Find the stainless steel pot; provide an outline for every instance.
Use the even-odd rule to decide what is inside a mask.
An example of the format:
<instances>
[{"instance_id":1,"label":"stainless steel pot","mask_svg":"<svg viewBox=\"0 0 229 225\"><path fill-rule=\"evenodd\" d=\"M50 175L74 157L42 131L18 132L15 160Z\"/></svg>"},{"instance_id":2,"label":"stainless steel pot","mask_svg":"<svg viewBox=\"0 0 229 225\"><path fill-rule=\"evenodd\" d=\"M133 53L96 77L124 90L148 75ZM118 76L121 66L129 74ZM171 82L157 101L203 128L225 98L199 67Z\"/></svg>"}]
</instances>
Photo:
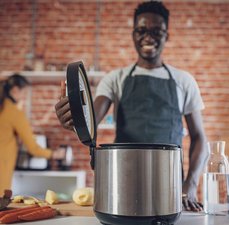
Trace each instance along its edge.
<instances>
[{"instance_id":1,"label":"stainless steel pot","mask_svg":"<svg viewBox=\"0 0 229 225\"><path fill-rule=\"evenodd\" d=\"M168 144L146 144L132 143L106 144L96 147L96 137L95 120L92 100L89 86L85 70L82 63L77 63L69 64L67 72L67 86L70 106L74 124L78 136L82 142L90 147L91 159L91 164L95 174L95 194L94 211L96 216L102 224L111 225L141 225L164 224L172 224L178 219L182 210L181 159L181 150L179 146Z\"/></svg>"},{"instance_id":2,"label":"stainless steel pot","mask_svg":"<svg viewBox=\"0 0 229 225\"><path fill-rule=\"evenodd\" d=\"M181 199L180 197L182 192L181 187L181 174L180 149L175 146L141 144L119 145L116 144L112 145L103 145L103 147L96 149L95 178L95 196L96 196L94 208L97 211L116 215L131 216L148 216L167 215L176 213L182 211Z\"/></svg>"},{"instance_id":3,"label":"stainless steel pot","mask_svg":"<svg viewBox=\"0 0 229 225\"><path fill-rule=\"evenodd\" d=\"M172 145L146 144L113 144L109 145L103 145L95 150L95 201L94 208L96 216L105 224L134 224L137 216L139 221L135 224L141 224L145 221L146 224L151 224L154 222L174 223L182 210L182 206L181 197L182 193L181 184L181 153L179 147ZM112 215L115 219L116 216L124 222L109 223L110 219L108 215Z\"/></svg>"}]
</instances>

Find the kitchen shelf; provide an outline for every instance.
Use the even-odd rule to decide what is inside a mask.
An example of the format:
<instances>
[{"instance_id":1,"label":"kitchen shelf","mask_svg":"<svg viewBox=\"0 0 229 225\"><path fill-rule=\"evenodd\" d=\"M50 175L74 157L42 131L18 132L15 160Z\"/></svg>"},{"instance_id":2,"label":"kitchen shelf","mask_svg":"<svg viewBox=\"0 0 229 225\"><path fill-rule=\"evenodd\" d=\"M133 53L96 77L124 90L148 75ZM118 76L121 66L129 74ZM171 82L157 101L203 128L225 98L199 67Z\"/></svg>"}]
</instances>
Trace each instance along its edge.
<instances>
[{"instance_id":1,"label":"kitchen shelf","mask_svg":"<svg viewBox=\"0 0 229 225\"><path fill-rule=\"evenodd\" d=\"M4 79L5 78L15 73L18 73L26 77L29 81L33 82L37 82L58 81L62 80L66 78L66 71L3 71L0 73L0 77ZM88 77L99 78L105 76L106 72L102 71L87 71L87 73Z\"/></svg>"}]
</instances>

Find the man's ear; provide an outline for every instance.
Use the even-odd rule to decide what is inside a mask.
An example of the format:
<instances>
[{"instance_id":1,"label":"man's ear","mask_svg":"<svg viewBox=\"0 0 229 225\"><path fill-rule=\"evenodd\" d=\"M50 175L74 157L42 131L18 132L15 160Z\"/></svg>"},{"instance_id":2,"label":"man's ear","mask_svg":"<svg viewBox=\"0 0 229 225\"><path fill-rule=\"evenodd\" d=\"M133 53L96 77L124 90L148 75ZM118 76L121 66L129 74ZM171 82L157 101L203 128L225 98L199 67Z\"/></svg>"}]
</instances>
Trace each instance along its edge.
<instances>
[{"instance_id":1,"label":"man's ear","mask_svg":"<svg viewBox=\"0 0 229 225\"><path fill-rule=\"evenodd\" d=\"M166 40L167 42L169 39L169 33L167 31Z\"/></svg>"},{"instance_id":2,"label":"man's ear","mask_svg":"<svg viewBox=\"0 0 229 225\"><path fill-rule=\"evenodd\" d=\"M134 40L134 29L132 32L132 40Z\"/></svg>"}]
</instances>

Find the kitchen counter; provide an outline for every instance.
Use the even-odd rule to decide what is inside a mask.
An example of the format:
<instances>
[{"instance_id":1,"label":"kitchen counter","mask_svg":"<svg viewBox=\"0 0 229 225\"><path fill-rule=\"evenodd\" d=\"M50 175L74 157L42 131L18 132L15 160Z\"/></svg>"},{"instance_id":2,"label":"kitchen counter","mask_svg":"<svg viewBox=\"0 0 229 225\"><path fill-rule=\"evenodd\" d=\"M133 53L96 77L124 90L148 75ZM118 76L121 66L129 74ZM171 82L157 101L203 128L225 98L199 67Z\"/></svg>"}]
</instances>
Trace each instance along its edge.
<instances>
[{"instance_id":1,"label":"kitchen counter","mask_svg":"<svg viewBox=\"0 0 229 225\"><path fill-rule=\"evenodd\" d=\"M180 220L174 225L228 225L229 223L229 215L227 216L218 216L206 215L203 213L193 213L183 212L181 217ZM67 217L58 217L54 219L38 221L36 222L16 223L16 225L61 225L65 224L70 225L101 225L99 221L94 217L84 217L71 216Z\"/></svg>"}]
</instances>

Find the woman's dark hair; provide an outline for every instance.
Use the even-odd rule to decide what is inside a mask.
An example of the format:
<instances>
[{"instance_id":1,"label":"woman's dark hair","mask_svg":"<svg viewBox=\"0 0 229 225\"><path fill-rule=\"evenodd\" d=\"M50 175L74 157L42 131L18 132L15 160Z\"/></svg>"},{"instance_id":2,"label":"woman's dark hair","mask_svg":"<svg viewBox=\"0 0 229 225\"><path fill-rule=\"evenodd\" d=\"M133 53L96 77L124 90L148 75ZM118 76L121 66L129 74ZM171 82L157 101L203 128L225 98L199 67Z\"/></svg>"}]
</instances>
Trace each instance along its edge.
<instances>
[{"instance_id":1,"label":"woman's dark hair","mask_svg":"<svg viewBox=\"0 0 229 225\"><path fill-rule=\"evenodd\" d=\"M0 82L0 107L3 103L5 98L9 96L9 93L12 88L16 86L17 87L21 89L29 85L30 85L30 83L26 78L19 74L13 74L5 80Z\"/></svg>"},{"instance_id":2,"label":"woman's dark hair","mask_svg":"<svg viewBox=\"0 0 229 225\"><path fill-rule=\"evenodd\" d=\"M140 3L136 9L135 8L134 21L134 25L136 24L137 16L143 13L154 13L159 15L163 17L165 21L166 25L167 29L168 28L169 20L169 10L165 7L163 3L158 1L148 1L146 2Z\"/></svg>"}]
</instances>

